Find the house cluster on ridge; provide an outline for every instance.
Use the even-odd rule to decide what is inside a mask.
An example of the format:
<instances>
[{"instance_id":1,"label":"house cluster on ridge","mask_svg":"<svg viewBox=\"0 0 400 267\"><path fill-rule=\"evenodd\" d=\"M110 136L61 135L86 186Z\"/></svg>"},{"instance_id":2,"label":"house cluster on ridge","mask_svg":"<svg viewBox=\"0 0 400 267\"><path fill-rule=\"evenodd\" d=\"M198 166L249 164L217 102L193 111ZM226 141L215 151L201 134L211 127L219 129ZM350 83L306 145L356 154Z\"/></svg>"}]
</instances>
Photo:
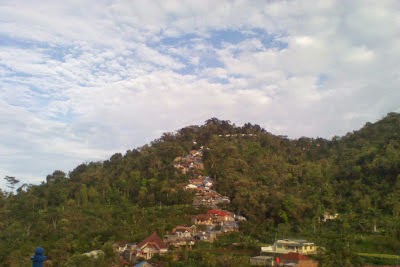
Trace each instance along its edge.
<instances>
[{"instance_id":1,"label":"house cluster on ridge","mask_svg":"<svg viewBox=\"0 0 400 267\"><path fill-rule=\"evenodd\" d=\"M197 241L204 241L213 242L220 235L230 232L239 232L239 222L247 219L228 211L218 209L217 204L230 204L230 198L223 196L211 188L215 185L213 179L208 176L204 175L204 168L202 160L203 152L203 146L198 150L191 150L189 154L185 157L177 157L174 161L174 167L183 174L189 173L190 178L185 188L187 190L195 190L196 194L192 204L196 207L204 206L210 208L205 214L199 214L192 217L193 226L179 225L175 227L161 239L156 231L140 243L120 242L114 245L114 249L121 255L121 260L128 264L124 266L131 266L141 260L145 260L140 263L145 267L145 261L149 260L155 255L163 255L168 253L168 248L177 248L184 247L190 250Z\"/></svg>"},{"instance_id":2,"label":"house cluster on ridge","mask_svg":"<svg viewBox=\"0 0 400 267\"><path fill-rule=\"evenodd\" d=\"M203 153L203 147L202 147L198 150L191 150L187 156L183 157L178 157L174 159L174 167L179 171L184 174L188 173L191 170L204 170L204 167L202 159Z\"/></svg>"},{"instance_id":3,"label":"house cluster on ridge","mask_svg":"<svg viewBox=\"0 0 400 267\"><path fill-rule=\"evenodd\" d=\"M245 219L244 217L235 215L234 213L223 210L213 209L208 211L204 214L199 214L192 217L192 222L196 225L204 225L206 230L202 234L198 236L200 240L212 241L218 236L230 232L239 232L239 221Z\"/></svg>"},{"instance_id":4,"label":"house cluster on ridge","mask_svg":"<svg viewBox=\"0 0 400 267\"><path fill-rule=\"evenodd\" d=\"M204 169L202 158L203 154L203 146L198 150L191 150L187 156L183 157L179 157L175 158L174 163L174 167L180 172L184 174L190 173L191 177L189 180L187 185L184 186L185 190L192 190L196 191L196 195L193 201L193 206L198 207L203 206L216 209L218 204L229 204L230 200L227 196L223 196L211 188L214 186L214 182L212 178L208 176L200 174Z\"/></svg>"}]
</instances>

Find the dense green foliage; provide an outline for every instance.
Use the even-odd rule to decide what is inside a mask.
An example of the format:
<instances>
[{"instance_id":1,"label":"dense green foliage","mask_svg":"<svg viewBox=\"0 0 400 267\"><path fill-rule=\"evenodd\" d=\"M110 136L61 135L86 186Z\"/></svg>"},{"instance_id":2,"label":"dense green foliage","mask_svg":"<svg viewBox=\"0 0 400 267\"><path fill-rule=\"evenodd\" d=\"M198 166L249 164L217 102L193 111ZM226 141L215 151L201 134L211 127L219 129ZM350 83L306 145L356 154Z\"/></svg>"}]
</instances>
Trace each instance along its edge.
<instances>
[{"instance_id":1,"label":"dense green foliage","mask_svg":"<svg viewBox=\"0 0 400 267\"><path fill-rule=\"evenodd\" d=\"M304 137L294 140L281 136L274 136L257 125L247 124L241 127L214 118L209 120L202 126L189 126L172 133L165 133L162 137L143 147L128 151L124 155L117 153L104 162L93 162L81 164L68 174L58 170L46 177L46 182L39 185L22 185L14 192L0 192L0 261L6 266L25 266L36 245L43 246L55 265L75 260L73 256L95 249L100 249L108 242L123 240L140 241L150 233L156 230L162 235L178 224L190 223L190 216L198 212L191 207L193 193L183 190L183 186L188 179L188 175L178 174L173 166L174 157L186 155L190 149L198 149L201 144L208 148L204 153L205 173L216 179L217 192L229 196L232 200L230 209L248 218L241 226L243 235L265 242L271 242L276 238L300 236L314 239L329 226L322 221L324 213L339 214L340 220L346 222L346 226L354 237L355 251L359 247L379 253L397 254L400 244L400 114L392 113L374 124L368 123L361 129L342 137L335 137L331 140ZM386 240L383 247L373 241L374 237ZM189 260L196 257L196 253L192 252L185 258ZM10 184L13 190L16 184Z\"/></svg>"}]
</instances>

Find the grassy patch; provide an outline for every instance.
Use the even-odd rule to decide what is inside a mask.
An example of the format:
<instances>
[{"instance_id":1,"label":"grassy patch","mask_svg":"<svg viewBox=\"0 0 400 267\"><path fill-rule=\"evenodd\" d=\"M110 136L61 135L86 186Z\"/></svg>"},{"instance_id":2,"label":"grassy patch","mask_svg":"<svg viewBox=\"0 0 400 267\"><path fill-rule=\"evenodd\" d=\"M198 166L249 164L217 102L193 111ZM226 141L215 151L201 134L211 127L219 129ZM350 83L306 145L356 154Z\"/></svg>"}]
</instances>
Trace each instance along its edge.
<instances>
[{"instance_id":1,"label":"grassy patch","mask_svg":"<svg viewBox=\"0 0 400 267\"><path fill-rule=\"evenodd\" d=\"M396 265L400 264L400 256L396 255L387 254L367 253L358 253L362 258L365 262L365 263L377 265Z\"/></svg>"}]
</instances>

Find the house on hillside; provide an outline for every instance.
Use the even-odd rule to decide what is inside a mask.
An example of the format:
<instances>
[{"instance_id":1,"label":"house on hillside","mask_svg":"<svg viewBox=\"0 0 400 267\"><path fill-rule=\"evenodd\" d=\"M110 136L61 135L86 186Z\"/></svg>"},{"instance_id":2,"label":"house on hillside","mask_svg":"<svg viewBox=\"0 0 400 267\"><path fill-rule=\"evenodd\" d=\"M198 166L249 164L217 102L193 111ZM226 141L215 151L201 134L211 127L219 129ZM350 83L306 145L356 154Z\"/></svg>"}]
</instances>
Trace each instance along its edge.
<instances>
[{"instance_id":1,"label":"house on hillside","mask_svg":"<svg viewBox=\"0 0 400 267\"><path fill-rule=\"evenodd\" d=\"M222 233L233 232L239 232L239 226L237 222L224 222L222 226L221 227L221 231Z\"/></svg>"},{"instance_id":2,"label":"house on hillside","mask_svg":"<svg viewBox=\"0 0 400 267\"><path fill-rule=\"evenodd\" d=\"M193 168L199 170L204 170L204 164L200 162L196 162L194 163L193 164Z\"/></svg>"},{"instance_id":3,"label":"house on hillside","mask_svg":"<svg viewBox=\"0 0 400 267\"><path fill-rule=\"evenodd\" d=\"M103 251L99 250L95 250L85 253L82 254L82 255L93 258L95 259L100 258L105 256L105 253Z\"/></svg>"},{"instance_id":4,"label":"house on hillside","mask_svg":"<svg viewBox=\"0 0 400 267\"><path fill-rule=\"evenodd\" d=\"M168 251L166 244L163 242L156 232L152 234L140 243L137 246L137 257L141 257L147 260L147 259L151 259L155 254L162 255L167 253Z\"/></svg>"},{"instance_id":5,"label":"house on hillside","mask_svg":"<svg viewBox=\"0 0 400 267\"><path fill-rule=\"evenodd\" d=\"M192 218L192 222L197 225L213 225L213 215L209 214L201 214L197 215Z\"/></svg>"},{"instance_id":6,"label":"house on hillside","mask_svg":"<svg viewBox=\"0 0 400 267\"><path fill-rule=\"evenodd\" d=\"M250 265L255 266L274 266L274 258L269 256L255 256L250 258Z\"/></svg>"},{"instance_id":7,"label":"house on hillside","mask_svg":"<svg viewBox=\"0 0 400 267\"><path fill-rule=\"evenodd\" d=\"M196 150L192 150L189 152L191 156L195 156L198 155L198 151Z\"/></svg>"},{"instance_id":8,"label":"house on hillside","mask_svg":"<svg viewBox=\"0 0 400 267\"><path fill-rule=\"evenodd\" d=\"M323 216L323 221L325 222L329 220L333 220L337 219L339 215L338 213L332 214L331 214L327 212L325 212Z\"/></svg>"},{"instance_id":9,"label":"house on hillside","mask_svg":"<svg viewBox=\"0 0 400 267\"><path fill-rule=\"evenodd\" d=\"M234 214L230 212L222 210L218 210L214 209L213 210L209 210L208 209L207 214L211 214L215 223L232 222L236 219L234 219Z\"/></svg>"},{"instance_id":10,"label":"house on hillside","mask_svg":"<svg viewBox=\"0 0 400 267\"><path fill-rule=\"evenodd\" d=\"M199 187L193 184L189 184L185 186L185 188L186 190L191 189L196 189Z\"/></svg>"},{"instance_id":11,"label":"house on hillside","mask_svg":"<svg viewBox=\"0 0 400 267\"><path fill-rule=\"evenodd\" d=\"M294 252L299 253L305 255L310 254L314 254L317 252L317 248L313 242L310 242L306 240L299 240L283 239L281 240L277 240L272 246L266 247L261 247L261 251L268 254L270 253L285 254L290 252Z\"/></svg>"},{"instance_id":12,"label":"house on hillside","mask_svg":"<svg viewBox=\"0 0 400 267\"><path fill-rule=\"evenodd\" d=\"M118 253L122 253L123 251L127 249L129 242L127 241L122 241L115 243L113 246L114 250Z\"/></svg>"},{"instance_id":13,"label":"house on hillside","mask_svg":"<svg viewBox=\"0 0 400 267\"><path fill-rule=\"evenodd\" d=\"M202 186L203 184L203 180L200 178L196 178L198 179L194 179L190 180L190 184L197 186Z\"/></svg>"},{"instance_id":14,"label":"house on hillside","mask_svg":"<svg viewBox=\"0 0 400 267\"><path fill-rule=\"evenodd\" d=\"M136 249L137 245L134 243L129 242L125 241L121 241L113 245L114 250L120 255L123 260L129 263L131 263L135 261L136 257Z\"/></svg>"},{"instance_id":15,"label":"house on hillside","mask_svg":"<svg viewBox=\"0 0 400 267\"><path fill-rule=\"evenodd\" d=\"M193 225L189 227L187 226L175 226L177 227L173 228L172 233L178 236L179 237L192 237L197 231L197 227L194 225Z\"/></svg>"}]
</instances>

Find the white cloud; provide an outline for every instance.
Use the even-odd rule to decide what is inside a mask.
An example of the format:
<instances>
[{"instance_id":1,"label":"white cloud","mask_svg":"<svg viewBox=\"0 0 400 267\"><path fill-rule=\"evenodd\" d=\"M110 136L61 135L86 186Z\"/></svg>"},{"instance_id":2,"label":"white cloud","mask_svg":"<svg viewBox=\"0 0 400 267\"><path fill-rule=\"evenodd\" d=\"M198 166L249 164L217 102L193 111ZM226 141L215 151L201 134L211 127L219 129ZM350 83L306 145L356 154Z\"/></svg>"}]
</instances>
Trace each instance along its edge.
<instances>
[{"instance_id":1,"label":"white cloud","mask_svg":"<svg viewBox=\"0 0 400 267\"><path fill-rule=\"evenodd\" d=\"M395 1L172 1L42 1L4 0L0 5L0 14L2 18L0 60L0 122L4 128L1 133L0 175L17 175L35 181L56 169L70 170L82 161L105 159L109 155L139 146L156 138L164 131L172 131L191 124L200 124L210 117L219 117L237 123L251 122L259 124L275 134L286 134L291 137L340 135L358 128L368 121L374 121L390 111L399 111L400 86L400 34L399 3ZM237 39L228 35L232 32L238 33Z\"/></svg>"}]
</instances>

